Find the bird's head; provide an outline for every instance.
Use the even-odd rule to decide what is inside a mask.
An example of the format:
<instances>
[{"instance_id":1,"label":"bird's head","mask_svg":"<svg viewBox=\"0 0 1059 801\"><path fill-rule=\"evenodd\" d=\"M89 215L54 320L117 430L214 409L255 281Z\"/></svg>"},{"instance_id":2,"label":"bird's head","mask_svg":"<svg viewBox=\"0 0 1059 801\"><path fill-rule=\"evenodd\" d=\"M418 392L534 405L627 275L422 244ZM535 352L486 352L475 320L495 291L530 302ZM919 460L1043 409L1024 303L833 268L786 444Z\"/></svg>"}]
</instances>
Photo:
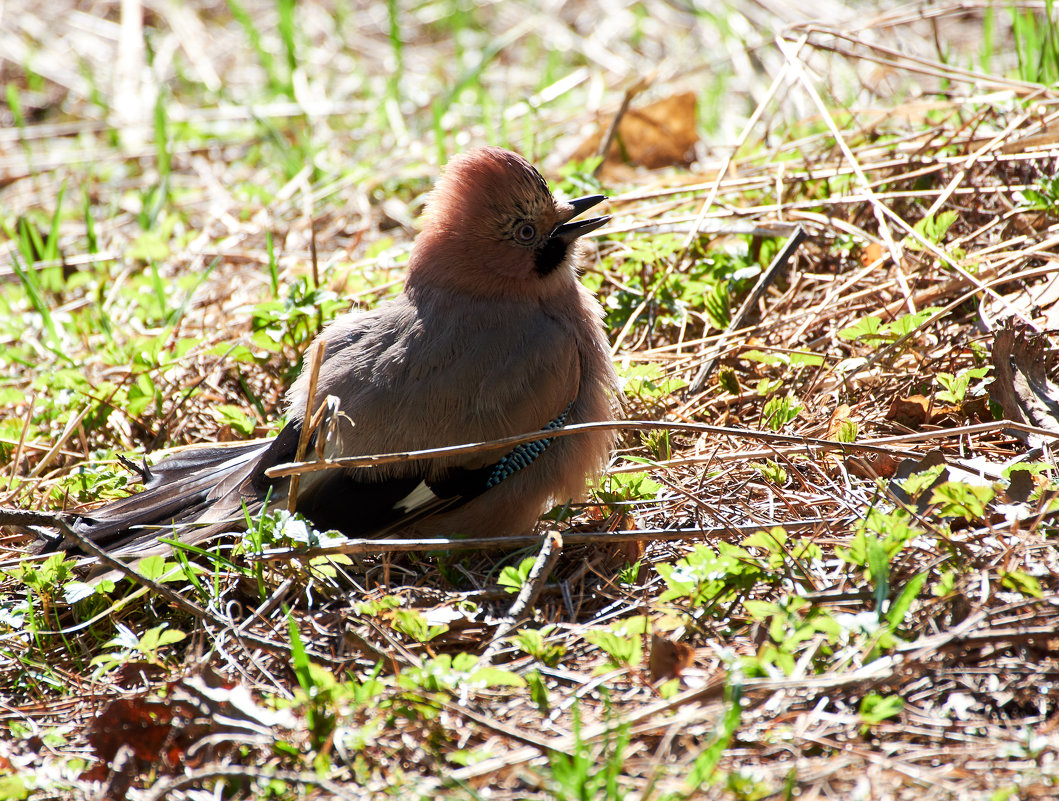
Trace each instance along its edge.
<instances>
[{"instance_id":1,"label":"bird's head","mask_svg":"<svg viewBox=\"0 0 1059 801\"><path fill-rule=\"evenodd\" d=\"M605 199L601 194L568 201L556 201L540 173L521 156L499 148L487 147L474 150L451 160L428 201L422 232L417 238L409 269L408 286L429 285L455 289L479 296L545 298L568 290L575 279L573 264L579 237L607 223L609 216L572 222L578 215Z\"/></svg>"}]
</instances>

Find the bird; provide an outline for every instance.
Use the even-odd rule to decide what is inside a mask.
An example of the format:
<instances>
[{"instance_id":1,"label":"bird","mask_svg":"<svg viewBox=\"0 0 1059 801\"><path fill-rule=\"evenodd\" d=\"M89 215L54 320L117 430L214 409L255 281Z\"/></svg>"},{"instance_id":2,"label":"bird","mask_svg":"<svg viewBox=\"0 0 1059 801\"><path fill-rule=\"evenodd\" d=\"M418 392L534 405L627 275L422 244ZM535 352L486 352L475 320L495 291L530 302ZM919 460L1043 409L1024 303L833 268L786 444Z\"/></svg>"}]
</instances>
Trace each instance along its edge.
<instances>
[{"instance_id":1,"label":"bird","mask_svg":"<svg viewBox=\"0 0 1059 801\"><path fill-rule=\"evenodd\" d=\"M601 304L579 281L587 251L580 238L608 223L610 216L576 219L606 199L603 195L557 200L539 171L517 153L496 147L480 147L451 158L428 197L402 291L393 299L340 316L321 331L322 355L314 385L306 368L287 392L287 422L276 437L233 445L196 445L138 469L145 486L139 492L90 510L67 513L69 527L111 554L139 554L167 536L191 544L246 526L247 514L286 507L292 479L269 477L270 468L296 461L303 426L312 425L314 410L325 408L327 422L306 432L310 448L328 458L400 452L483 442L576 424L610 420L620 414L623 393L610 356ZM545 437L518 445L373 466L313 471L300 477L293 507L317 528L356 537L506 536L531 532L549 505L584 498L588 480L603 471L615 444L614 430L590 429L568 437ZM78 550L76 539L59 532L42 550Z\"/></svg>"}]
</instances>

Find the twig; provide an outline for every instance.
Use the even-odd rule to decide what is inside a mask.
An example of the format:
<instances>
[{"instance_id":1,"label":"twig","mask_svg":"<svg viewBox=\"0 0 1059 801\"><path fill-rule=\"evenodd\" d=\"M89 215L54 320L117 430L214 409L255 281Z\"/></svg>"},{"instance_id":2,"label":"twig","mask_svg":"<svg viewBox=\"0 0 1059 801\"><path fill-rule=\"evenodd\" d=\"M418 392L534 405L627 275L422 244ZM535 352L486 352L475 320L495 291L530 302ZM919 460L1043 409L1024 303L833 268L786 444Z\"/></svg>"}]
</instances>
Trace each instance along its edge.
<instances>
[{"instance_id":1,"label":"twig","mask_svg":"<svg viewBox=\"0 0 1059 801\"><path fill-rule=\"evenodd\" d=\"M923 454L916 451L897 449L869 442L843 443L825 439L734 427L670 421L630 420L575 424L552 430L545 430L482 442L420 450L327 459L276 465L265 472L268 477L275 478L320 470L366 467L484 451L549 438L571 436L594 430L665 430L704 433L795 445L806 452L882 453L894 456L919 458ZM1054 439L1059 435L1041 428L1007 420L965 427L964 432L980 433L1000 429L1013 429ZM949 437L949 431L938 431L887 439L882 441L906 441Z\"/></svg>"},{"instance_id":2,"label":"twig","mask_svg":"<svg viewBox=\"0 0 1059 801\"><path fill-rule=\"evenodd\" d=\"M743 321L775 279L776 275L786 266L807 235L803 227L798 226L765 271L761 275L756 284L732 319L715 345L715 354L701 367L687 390L687 394L693 395L700 393L713 370L732 333L742 328Z\"/></svg>"},{"instance_id":3,"label":"twig","mask_svg":"<svg viewBox=\"0 0 1059 801\"><path fill-rule=\"evenodd\" d=\"M162 801L179 789L218 778L255 779L314 786L321 788L333 798L353 800L363 798L363 795L349 791L343 784L320 776L312 772L299 772L279 770L269 770L247 765L212 765L204 768L187 772L181 775L159 779L151 788L150 792L142 797L147 801Z\"/></svg>"},{"instance_id":4,"label":"twig","mask_svg":"<svg viewBox=\"0 0 1059 801\"><path fill-rule=\"evenodd\" d=\"M464 539L448 538L434 538L352 539L336 545L305 549L280 549L245 555L249 561L279 561L310 558L322 556L445 550L464 550L513 549L536 546L542 541L537 534ZM782 521L713 527L662 528L590 532L566 532L561 536L566 545L596 544L601 545L637 541L665 541L720 538L737 534L749 535L764 528L780 527L789 533L806 533L820 526L834 528L851 522L851 518L828 519L816 517L787 522Z\"/></svg>"},{"instance_id":5,"label":"twig","mask_svg":"<svg viewBox=\"0 0 1059 801\"><path fill-rule=\"evenodd\" d=\"M631 87L625 91L623 99L617 112L614 116L601 142L597 155L600 159L593 172L594 177L598 175L605 161L611 145L616 135L622 120L627 112L631 102L635 96L641 93L652 81L654 76L650 75L642 77Z\"/></svg>"},{"instance_id":6,"label":"twig","mask_svg":"<svg viewBox=\"0 0 1059 801\"><path fill-rule=\"evenodd\" d=\"M769 105L787 80L791 68L789 62L785 62L773 79L767 91L744 125L734 145L729 149L717 171L715 178L701 206L694 223L685 240L679 256L672 262L671 267L676 270L686 260L693 244L698 237L701 227L709 212L724 180L730 169L736 154L748 141L750 134L761 119ZM796 53L809 37L804 37L795 49Z\"/></svg>"},{"instance_id":7,"label":"twig","mask_svg":"<svg viewBox=\"0 0 1059 801\"><path fill-rule=\"evenodd\" d=\"M92 408L86 406L68 422L63 431L50 449L38 462L31 471L29 475L30 478L35 478L43 473L44 469L48 466L62 447L70 438Z\"/></svg>"},{"instance_id":8,"label":"twig","mask_svg":"<svg viewBox=\"0 0 1059 801\"><path fill-rule=\"evenodd\" d=\"M542 544L536 560L508 613L499 623L491 641L478 661L480 666L490 665L502 646L505 639L516 626L526 609L535 603L563 548L563 536L557 532L549 532Z\"/></svg>"},{"instance_id":9,"label":"twig","mask_svg":"<svg viewBox=\"0 0 1059 801\"><path fill-rule=\"evenodd\" d=\"M802 84L805 91L816 106L821 117L830 130L838 147L845 157L865 194L878 224L879 236L886 245L895 265L899 267L901 263L901 252L891 233L884 214L884 207L877 198L855 155L849 146L843 133L839 128L826 104L822 99L799 56L799 52L805 41L805 36L796 43L778 37L775 41L778 48L785 57L794 72L795 76Z\"/></svg>"},{"instance_id":10,"label":"twig","mask_svg":"<svg viewBox=\"0 0 1059 801\"><path fill-rule=\"evenodd\" d=\"M315 341L310 355L309 380L296 454L296 461L301 462L304 458L312 428L316 392L320 367L322 363L326 340L321 337ZM292 474L288 494L288 512L295 513L300 479L299 474Z\"/></svg>"}]
</instances>

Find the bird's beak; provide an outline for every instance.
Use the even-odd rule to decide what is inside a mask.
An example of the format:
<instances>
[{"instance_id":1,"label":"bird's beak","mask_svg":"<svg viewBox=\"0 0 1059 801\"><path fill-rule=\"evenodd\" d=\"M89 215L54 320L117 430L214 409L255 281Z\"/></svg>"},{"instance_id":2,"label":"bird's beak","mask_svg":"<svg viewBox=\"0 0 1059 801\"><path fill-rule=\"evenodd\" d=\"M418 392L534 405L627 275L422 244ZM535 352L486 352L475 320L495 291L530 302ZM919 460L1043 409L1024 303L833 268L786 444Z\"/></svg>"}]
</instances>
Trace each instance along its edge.
<instances>
[{"instance_id":1,"label":"bird's beak","mask_svg":"<svg viewBox=\"0 0 1059 801\"><path fill-rule=\"evenodd\" d=\"M567 201L566 205L572 208L571 213L565 217L563 223L556 227L551 235L550 239L558 239L569 245L579 237L599 228L610 220L610 216L605 216L572 222L568 221L606 199L605 195L591 195Z\"/></svg>"}]
</instances>

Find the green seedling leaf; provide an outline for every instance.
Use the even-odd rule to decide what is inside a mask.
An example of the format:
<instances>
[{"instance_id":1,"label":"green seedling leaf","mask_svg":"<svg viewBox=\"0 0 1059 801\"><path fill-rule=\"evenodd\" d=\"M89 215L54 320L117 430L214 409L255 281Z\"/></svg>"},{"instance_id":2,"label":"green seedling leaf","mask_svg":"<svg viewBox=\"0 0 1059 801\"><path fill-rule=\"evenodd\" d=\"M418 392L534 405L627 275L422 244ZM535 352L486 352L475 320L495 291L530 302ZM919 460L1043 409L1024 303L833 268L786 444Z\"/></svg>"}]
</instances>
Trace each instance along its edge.
<instances>
[{"instance_id":1,"label":"green seedling leaf","mask_svg":"<svg viewBox=\"0 0 1059 801\"><path fill-rule=\"evenodd\" d=\"M899 486L910 498L915 499L925 490L934 484L938 478L946 469L945 464L938 464L910 475L904 480L899 482Z\"/></svg>"},{"instance_id":2,"label":"green seedling leaf","mask_svg":"<svg viewBox=\"0 0 1059 801\"><path fill-rule=\"evenodd\" d=\"M772 460L768 460L764 463L755 463L751 465L766 481L777 486L783 486L787 483L788 477L786 470L776 462Z\"/></svg>"},{"instance_id":3,"label":"green seedling leaf","mask_svg":"<svg viewBox=\"0 0 1059 801\"><path fill-rule=\"evenodd\" d=\"M636 562L628 565L621 569L618 574L618 579L620 583L628 585L633 585L637 584L639 575L643 564L642 560L637 560Z\"/></svg>"},{"instance_id":4,"label":"green seedling leaf","mask_svg":"<svg viewBox=\"0 0 1059 801\"><path fill-rule=\"evenodd\" d=\"M943 597L947 596L954 591L957 579L957 574L955 570L950 570L942 573L938 580L931 589L932 594L936 597Z\"/></svg>"},{"instance_id":5,"label":"green seedling leaf","mask_svg":"<svg viewBox=\"0 0 1059 801\"><path fill-rule=\"evenodd\" d=\"M654 480L646 473L625 473L606 476L606 487L597 487L594 492L597 499L604 504L614 505L626 502L652 500L662 488L661 484Z\"/></svg>"},{"instance_id":6,"label":"green seedling leaf","mask_svg":"<svg viewBox=\"0 0 1059 801\"><path fill-rule=\"evenodd\" d=\"M1018 592L1027 597L1036 598L1040 598L1044 597L1039 581L1034 577L1022 571L1000 571L1001 586L1013 591Z\"/></svg>"},{"instance_id":7,"label":"green seedling leaf","mask_svg":"<svg viewBox=\"0 0 1059 801\"><path fill-rule=\"evenodd\" d=\"M745 549L721 542L715 551L705 544L698 545L686 556L673 563L660 563L655 565L655 569L662 577L668 588L659 598L660 603L683 599L694 608L733 599L737 593L754 585L764 574L759 564Z\"/></svg>"},{"instance_id":8,"label":"green seedling leaf","mask_svg":"<svg viewBox=\"0 0 1059 801\"><path fill-rule=\"evenodd\" d=\"M497 581L500 586L504 587L507 592L512 593L516 593L523 587L536 560L535 557L527 557L521 561L518 567L508 565L503 568Z\"/></svg>"},{"instance_id":9,"label":"green seedling leaf","mask_svg":"<svg viewBox=\"0 0 1059 801\"><path fill-rule=\"evenodd\" d=\"M723 368L718 373L718 381L722 389L731 395L736 396L742 392L736 372L730 368Z\"/></svg>"},{"instance_id":10,"label":"green seedling leaf","mask_svg":"<svg viewBox=\"0 0 1059 801\"><path fill-rule=\"evenodd\" d=\"M312 676L310 670L310 663L296 622L293 615L288 612L288 628L291 644L291 663L296 677L301 688L306 694L311 694L313 687Z\"/></svg>"},{"instance_id":11,"label":"green seedling leaf","mask_svg":"<svg viewBox=\"0 0 1059 801\"><path fill-rule=\"evenodd\" d=\"M426 643L449 630L448 624L429 624L425 617L415 609L400 609L395 611L393 619L393 627L399 631L417 642Z\"/></svg>"},{"instance_id":12,"label":"green seedling leaf","mask_svg":"<svg viewBox=\"0 0 1059 801\"><path fill-rule=\"evenodd\" d=\"M745 538L741 544L744 548L757 547L762 548L773 554L783 554L785 544L788 540L788 536L786 530L779 526L777 526L768 531L761 530L754 533Z\"/></svg>"},{"instance_id":13,"label":"green seedling leaf","mask_svg":"<svg viewBox=\"0 0 1059 801\"><path fill-rule=\"evenodd\" d=\"M936 382L946 389L936 393L936 397L942 401L959 405L963 403L968 389L972 381L984 378L989 372L989 367L981 367L977 368L969 368L961 371L955 375L943 372L939 373L935 376Z\"/></svg>"},{"instance_id":14,"label":"green seedling leaf","mask_svg":"<svg viewBox=\"0 0 1059 801\"><path fill-rule=\"evenodd\" d=\"M161 556L156 555L146 557L136 562L135 569L142 576L150 581L158 582L182 580L185 576L182 566L175 562L168 562Z\"/></svg>"},{"instance_id":15,"label":"green seedling leaf","mask_svg":"<svg viewBox=\"0 0 1059 801\"><path fill-rule=\"evenodd\" d=\"M767 353L757 349L750 349L739 354L738 358L767 365L786 365L788 361L785 354L774 352Z\"/></svg>"},{"instance_id":16,"label":"green seedling leaf","mask_svg":"<svg viewBox=\"0 0 1059 801\"><path fill-rule=\"evenodd\" d=\"M856 421L848 419L843 419L839 424L835 433L835 441L842 443L855 443L859 432L859 427Z\"/></svg>"},{"instance_id":17,"label":"green seedling leaf","mask_svg":"<svg viewBox=\"0 0 1059 801\"><path fill-rule=\"evenodd\" d=\"M895 631L903 622L913 602L918 596L929 574L925 572L916 575L906 583L901 593L887 611L886 619L891 631Z\"/></svg>"},{"instance_id":18,"label":"green seedling leaf","mask_svg":"<svg viewBox=\"0 0 1059 801\"><path fill-rule=\"evenodd\" d=\"M773 431L779 431L798 416L803 407L792 396L776 396L766 401L762 411L762 421L765 426Z\"/></svg>"},{"instance_id":19,"label":"green seedling leaf","mask_svg":"<svg viewBox=\"0 0 1059 801\"><path fill-rule=\"evenodd\" d=\"M153 380L150 374L145 372L138 375L133 383L129 388L125 409L126 413L134 417L142 414L159 397Z\"/></svg>"},{"instance_id":20,"label":"green seedling leaf","mask_svg":"<svg viewBox=\"0 0 1059 801\"><path fill-rule=\"evenodd\" d=\"M890 572L889 557L881 541L875 535L871 535L866 538L869 575L874 585L876 608L879 619L883 619L884 605L889 593L889 584Z\"/></svg>"},{"instance_id":21,"label":"green seedling leaf","mask_svg":"<svg viewBox=\"0 0 1059 801\"><path fill-rule=\"evenodd\" d=\"M957 216L956 211L946 211L936 215L928 215L921 219L913 226L913 230L929 243L935 245L940 245L949 229L956 220ZM906 237L903 243L908 250L926 250L925 246L915 237L910 235Z\"/></svg>"},{"instance_id":22,"label":"green seedling leaf","mask_svg":"<svg viewBox=\"0 0 1059 801\"><path fill-rule=\"evenodd\" d=\"M186 638L185 632L169 628L167 623L149 629L138 637L132 630L121 624L116 624L119 634L103 645L116 650L97 655L89 662L103 672L110 670L132 658L137 658L156 664L161 664L159 651L171 645Z\"/></svg>"},{"instance_id":23,"label":"green seedling leaf","mask_svg":"<svg viewBox=\"0 0 1059 801\"><path fill-rule=\"evenodd\" d=\"M930 307L914 313L907 314L897 318L883 327L882 331L890 335L889 340L894 341L911 333L920 327L939 310L934 307Z\"/></svg>"},{"instance_id":24,"label":"green seedling leaf","mask_svg":"<svg viewBox=\"0 0 1059 801\"><path fill-rule=\"evenodd\" d=\"M1033 211L1042 211L1054 213L1059 206L1059 176L1044 176L1035 188L1030 188L1023 190L1023 204L1019 207Z\"/></svg>"},{"instance_id":25,"label":"green seedling leaf","mask_svg":"<svg viewBox=\"0 0 1059 801\"><path fill-rule=\"evenodd\" d=\"M73 578L73 569L76 565L76 560L65 561L66 554L61 552L50 555L44 562L36 564L24 562L7 574L20 581L39 595L51 596L56 594L60 587Z\"/></svg>"},{"instance_id":26,"label":"green seedling leaf","mask_svg":"<svg viewBox=\"0 0 1059 801\"><path fill-rule=\"evenodd\" d=\"M606 629L589 630L583 635L585 639L605 652L608 656L613 666L634 667L642 662L642 636L647 628L647 618L643 616L634 616L618 622Z\"/></svg>"},{"instance_id":27,"label":"green seedling leaf","mask_svg":"<svg viewBox=\"0 0 1059 801\"><path fill-rule=\"evenodd\" d=\"M257 425L256 419L245 411L242 407L231 404L222 404L212 408L220 424L230 426L232 430L244 436L249 437L254 433Z\"/></svg>"},{"instance_id":28,"label":"green seedling leaf","mask_svg":"<svg viewBox=\"0 0 1059 801\"><path fill-rule=\"evenodd\" d=\"M133 240L126 252L126 258L146 262L165 261L171 254L169 243L178 219L172 215L166 215L160 224L141 233Z\"/></svg>"},{"instance_id":29,"label":"green seedling leaf","mask_svg":"<svg viewBox=\"0 0 1059 801\"><path fill-rule=\"evenodd\" d=\"M751 349L740 354L738 358L773 366L778 365L795 367L802 366L818 366L824 364L824 357L820 355L806 352L779 352L775 351L765 352L755 349Z\"/></svg>"},{"instance_id":30,"label":"green seedling leaf","mask_svg":"<svg viewBox=\"0 0 1059 801\"><path fill-rule=\"evenodd\" d=\"M524 629L508 639L523 651L549 667L555 667L567 649L560 643L548 643L546 637L554 630L554 626L546 626L540 629Z\"/></svg>"},{"instance_id":31,"label":"green seedling leaf","mask_svg":"<svg viewBox=\"0 0 1059 801\"><path fill-rule=\"evenodd\" d=\"M850 341L875 337L882 325L882 319L872 316L867 316L857 321L852 325L838 331L837 336L842 339Z\"/></svg>"},{"instance_id":32,"label":"green seedling leaf","mask_svg":"<svg viewBox=\"0 0 1059 801\"><path fill-rule=\"evenodd\" d=\"M905 704L902 698L896 695L884 696L871 692L863 698L860 706L859 715L864 724L862 728L862 733L866 733L871 727L889 718L899 715L903 709Z\"/></svg>"},{"instance_id":33,"label":"green seedling leaf","mask_svg":"<svg viewBox=\"0 0 1059 801\"><path fill-rule=\"evenodd\" d=\"M664 369L661 365L654 363L633 364L622 376L625 382L624 389L627 396L632 396L647 400L651 400L670 395L688 384L682 379L666 376Z\"/></svg>"},{"instance_id":34,"label":"green seedling leaf","mask_svg":"<svg viewBox=\"0 0 1059 801\"><path fill-rule=\"evenodd\" d=\"M938 514L944 517L960 517L970 520L980 520L985 518L988 504L993 500L995 493L993 487L985 485L976 485L955 481L949 481L941 484L934 488L930 503L938 505Z\"/></svg>"},{"instance_id":35,"label":"green seedling leaf","mask_svg":"<svg viewBox=\"0 0 1059 801\"><path fill-rule=\"evenodd\" d=\"M186 636L184 632L166 628L167 623L147 630L139 640L139 650L145 654L155 654L163 647L182 641Z\"/></svg>"},{"instance_id":36,"label":"green seedling leaf","mask_svg":"<svg viewBox=\"0 0 1059 801\"><path fill-rule=\"evenodd\" d=\"M727 329L731 322L731 301L728 281L719 281L703 296L703 305L705 313L712 326L717 329L723 331Z\"/></svg>"},{"instance_id":37,"label":"green seedling leaf","mask_svg":"<svg viewBox=\"0 0 1059 801\"><path fill-rule=\"evenodd\" d=\"M787 354L790 365L794 367L803 366L819 366L825 363L822 355L800 351L798 352L791 352Z\"/></svg>"},{"instance_id":38,"label":"green seedling leaf","mask_svg":"<svg viewBox=\"0 0 1059 801\"><path fill-rule=\"evenodd\" d=\"M0 798L3 801L20 801L23 799L28 799L30 794L30 788L26 783L26 778L15 775L0 776Z\"/></svg>"},{"instance_id":39,"label":"green seedling leaf","mask_svg":"<svg viewBox=\"0 0 1059 801\"><path fill-rule=\"evenodd\" d=\"M525 677L533 701L541 715L548 715L551 709L549 694L547 687L543 678L539 671L535 669L528 672Z\"/></svg>"},{"instance_id":40,"label":"green seedling leaf","mask_svg":"<svg viewBox=\"0 0 1059 801\"><path fill-rule=\"evenodd\" d=\"M396 609L400 607L400 601L396 596L388 595L381 598L356 604L354 608L359 615L371 617L388 610Z\"/></svg>"}]
</instances>

